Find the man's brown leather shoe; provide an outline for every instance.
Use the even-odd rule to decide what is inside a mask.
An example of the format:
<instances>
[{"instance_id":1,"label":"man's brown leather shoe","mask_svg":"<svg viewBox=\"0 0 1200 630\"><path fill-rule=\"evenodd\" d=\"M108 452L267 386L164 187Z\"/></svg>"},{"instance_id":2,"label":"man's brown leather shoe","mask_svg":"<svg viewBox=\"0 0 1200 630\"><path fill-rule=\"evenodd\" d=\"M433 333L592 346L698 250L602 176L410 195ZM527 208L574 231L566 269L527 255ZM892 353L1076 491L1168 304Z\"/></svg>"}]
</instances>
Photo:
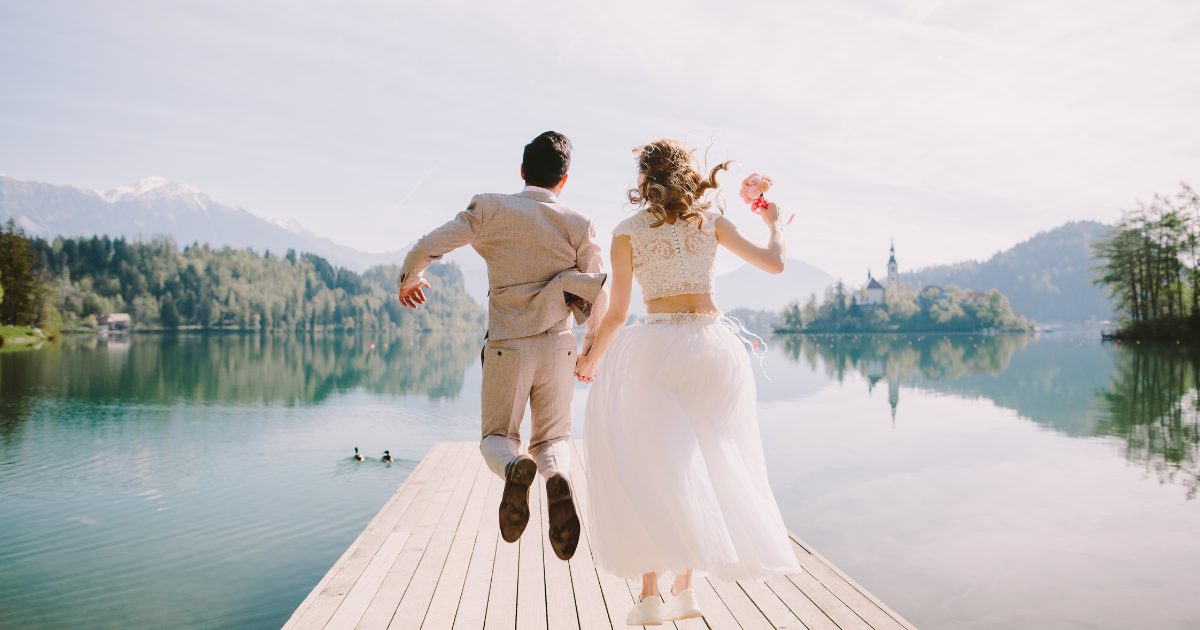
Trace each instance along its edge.
<instances>
[{"instance_id":1,"label":"man's brown leather shoe","mask_svg":"<svg viewBox=\"0 0 1200 630\"><path fill-rule=\"evenodd\" d=\"M537 475L537 466L534 460L527 455L520 455L506 466L505 484L498 512L500 533L506 542L515 542L520 538L530 519L529 500L529 489Z\"/></svg>"},{"instance_id":2,"label":"man's brown leather shoe","mask_svg":"<svg viewBox=\"0 0 1200 630\"><path fill-rule=\"evenodd\" d=\"M569 560L575 553L581 533L581 527L569 482L561 475L557 474L546 480L549 525L548 538L555 553L561 560Z\"/></svg>"}]
</instances>

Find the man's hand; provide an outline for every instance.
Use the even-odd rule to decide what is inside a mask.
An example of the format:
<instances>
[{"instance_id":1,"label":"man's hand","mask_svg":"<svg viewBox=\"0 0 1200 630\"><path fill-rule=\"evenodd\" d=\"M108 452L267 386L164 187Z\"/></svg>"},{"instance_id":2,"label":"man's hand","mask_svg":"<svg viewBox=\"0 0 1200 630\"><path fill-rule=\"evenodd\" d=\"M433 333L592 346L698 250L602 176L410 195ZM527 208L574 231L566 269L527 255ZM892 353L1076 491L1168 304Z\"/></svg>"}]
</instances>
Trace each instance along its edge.
<instances>
[{"instance_id":1,"label":"man's hand","mask_svg":"<svg viewBox=\"0 0 1200 630\"><path fill-rule=\"evenodd\" d=\"M430 283L419 274L412 278L402 278L399 284L399 302L406 307L414 309L421 304L425 303L426 298L422 289L431 287Z\"/></svg>"}]
</instances>

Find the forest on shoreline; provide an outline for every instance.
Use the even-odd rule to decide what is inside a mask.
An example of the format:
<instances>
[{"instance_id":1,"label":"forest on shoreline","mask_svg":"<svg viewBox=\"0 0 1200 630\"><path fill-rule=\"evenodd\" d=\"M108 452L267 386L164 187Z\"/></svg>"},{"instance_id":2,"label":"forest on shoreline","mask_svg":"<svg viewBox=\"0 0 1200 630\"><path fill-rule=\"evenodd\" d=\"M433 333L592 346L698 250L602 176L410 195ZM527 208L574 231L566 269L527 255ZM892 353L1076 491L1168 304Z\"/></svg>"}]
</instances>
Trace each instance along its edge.
<instances>
[{"instance_id":1,"label":"forest on shoreline","mask_svg":"<svg viewBox=\"0 0 1200 630\"><path fill-rule=\"evenodd\" d=\"M5 292L0 307L0 323L57 330L96 330L100 315L128 312L134 330L482 330L485 325L485 311L465 293L461 271L453 264L434 264L426 273L434 288L422 309L404 309L394 297L399 268L393 265L375 266L361 274L334 266L319 256L289 250L283 254L196 244L179 247L167 237L138 242L104 236L52 239L28 238L11 222L0 234L0 284Z\"/></svg>"},{"instance_id":2,"label":"forest on shoreline","mask_svg":"<svg viewBox=\"0 0 1200 630\"><path fill-rule=\"evenodd\" d=\"M1134 209L1126 211L1108 237L1094 244L1093 252L1098 264L1097 284L1105 285L1115 302L1120 321L1120 327L1110 335L1118 339L1194 341L1200 340L1200 194L1187 183L1181 183L1179 191L1170 195L1157 195L1148 203L1141 203Z\"/></svg>"}]
</instances>

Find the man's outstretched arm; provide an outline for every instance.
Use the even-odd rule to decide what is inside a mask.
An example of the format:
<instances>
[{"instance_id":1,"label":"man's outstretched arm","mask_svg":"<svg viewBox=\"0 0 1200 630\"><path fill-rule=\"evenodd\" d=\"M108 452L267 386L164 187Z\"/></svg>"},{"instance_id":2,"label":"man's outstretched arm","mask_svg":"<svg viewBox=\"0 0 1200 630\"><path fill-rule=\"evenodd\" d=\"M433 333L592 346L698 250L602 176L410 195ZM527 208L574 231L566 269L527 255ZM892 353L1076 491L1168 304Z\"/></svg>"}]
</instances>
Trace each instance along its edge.
<instances>
[{"instance_id":1,"label":"man's outstretched arm","mask_svg":"<svg viewBox=\"0 0 1200 630\"><path fill-rule=\"evenodd\" d=\"M446 254L475 240L482 220L475 197L470 204L453 219L420 238L405 258L398 281L399 289L399 301L407 307L414 308L426 301L423 289L431 286L423 277L423 272L433 262L440 259Z\"/></svg>"}]
</instances>

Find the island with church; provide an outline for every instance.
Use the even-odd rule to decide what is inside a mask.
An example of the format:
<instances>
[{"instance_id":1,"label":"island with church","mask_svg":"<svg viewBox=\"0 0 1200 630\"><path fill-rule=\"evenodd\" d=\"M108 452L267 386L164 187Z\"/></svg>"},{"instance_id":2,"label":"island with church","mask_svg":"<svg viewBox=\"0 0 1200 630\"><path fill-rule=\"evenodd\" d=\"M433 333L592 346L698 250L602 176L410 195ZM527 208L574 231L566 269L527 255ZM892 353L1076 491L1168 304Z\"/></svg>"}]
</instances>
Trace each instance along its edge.
<instances>
[{"instance_id":1,"label":"island with church","mask_svg":"<svg viewBox=\"0 0 1200 630\"><path fill-rule=\"evenodd\" d=\"M865 283L856 288L841 281L827 288L820 304L816 294L810 295L805 303L793 302L785 308L775 328L775 333L845 333L1020 332L1035 330L1036 324L1013 311L1006 296L996 289L980 291L949 285L910 286L900 279L893 241L890 247L886 277L882 283L868 270Z\"/></svg>"}]
</instances>

